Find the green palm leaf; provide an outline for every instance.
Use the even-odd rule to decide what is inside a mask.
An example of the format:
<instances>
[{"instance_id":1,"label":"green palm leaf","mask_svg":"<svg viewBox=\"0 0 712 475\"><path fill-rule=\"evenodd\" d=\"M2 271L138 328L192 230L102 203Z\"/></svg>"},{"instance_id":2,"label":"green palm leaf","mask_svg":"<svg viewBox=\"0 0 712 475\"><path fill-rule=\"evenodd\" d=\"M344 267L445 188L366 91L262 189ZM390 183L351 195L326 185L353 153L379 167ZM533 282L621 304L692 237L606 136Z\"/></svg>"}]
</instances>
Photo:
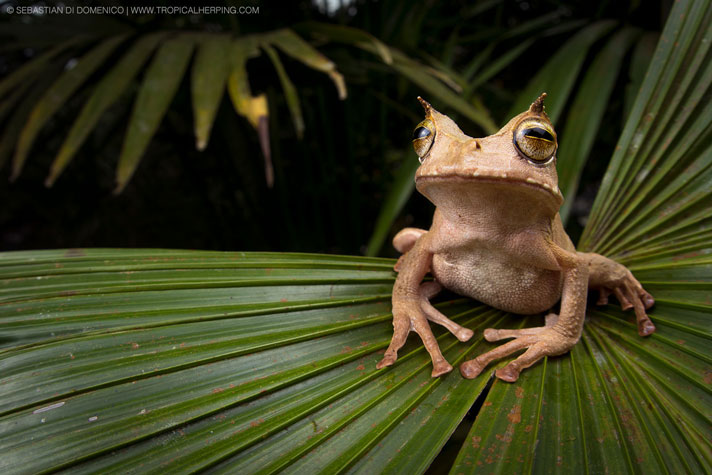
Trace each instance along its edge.
<instances>
[{"instance_id":1,"label":"green palm leaf","mask_svg":"<svg viewBox=\"0 0 712 475\"><path fill-rule=\"evenodd\" d=\"M191 84L195 122L196 148L201 151L206 148L214 120L224 92L225 86L230 70L230 57L226 53L230 47L230 40L228 36L212 35L206 35L200 39L200 44L193 67Z\"/></svg>"},{"instance_id":2,"label":"green palm leaf","mask_svg":"<svg viewBox=\"0 0 712 475\"><path fill-rule=\"evenodd\" d=\"M195 37L187 34L183 34L167 41L161 46L147 71L135 102L117 168L117 185L114 193L120 193L126 185L133 174L152 137L157 129L177 90L194 48L195 44Z\"/></svg>"},{"instance_id":3,"label":"green palm leaf","mask_svg":"<svg viewBox=\"0 0 712 475\"><path fill-rule=\"evenodd\" d=\"M579 178L592 147L625 55L632 43L640 35L638 30L631 28L623 28L610 38L603 50L598 54L586 73L570 109L557 153L560 191L568 198L559 210L562 220L565 224L578 187Z\"/></svg>"},{"instance_id":4,"label":"green palm leaf","mask_svg":"<svg viewBox=\"0 0 712 475\"><path fill-rule=\"evenodd\" d=\"M26 81L36 77L49 62L63 52L87 40L87 38L78 37L63 42L25 64L0 82L0 97L4 96L6 93Z\"/></svg>"},{"instance_id":5,"label":"green palm leaf","mask_svg":"<svg viewBox=\"0 0 712 475\"><path fill-rule=\"evenodd\" d=\"M11 180L17 179L32 145L38 133L43 126L75 91L81 86L96 69L100 67L118 45L126 39L126 35L120 35L103 41L84 56L77 62L76 66L64 72L50 88L44 94L30 114L19 136L13 161Z\"/></svg>"},{"instance_id":6,"label":"green palm leaf","mask_svg":"<svg viewBox=\"0 0 712 475\"><path fill-rule=\"evenodd\" d=\"M197 149L202 151L206 147L226 85L236 111L247 119L257 132L264 156L267 183L271 186L273 179L270 151L266 94L251 96L246 61L259 53L258 45L265 49L277 72L298 136L302 135L304 127L297 91L275 49L309 67L328 75L334 84L340 99L346 99L347 93L344 78L334 63L290 29L279 30L237 37L216 33L178 33L165 31L137 36L118 63L105 74L89 96L55 158L45 184L52 186L112 104L116 102L141 72L147 60L157 50L143 76L123 144L116 173L116 193L120 193L131 178L178 90L195 49L196 54L191 70L191 91ZM14 148L12 179L18 178L37 135L50 119L106 61L129 35L121 34L104 40L84 55L73 69L67 71L50 87L45 86L43 98L30 97L35 105L29 116L22 107L5 125L0 146L0 165ZM473 119L480 122L491 131L494 126L483 107L473 107L443 84L454 85L448 73L436 68L426 68L403 54L395 52L367 32L353 28L314 23L306 25L306 31L371 50L387 64ZM38 81L56 67L63 53L79 54L78 48L94 37L79 36L53 47L0 81L0 97L6 98L0 106L0 117L12 110L16 103L26 98L27 84ZM13 35L20 36L21 29L12 28Z\"/></svg>"},{"instance_id":7,"label":"green palm leaf","mask_svg":"<svg viewBox=\"0 0 712 475\"><path fill-rule=\"evenodd\" d=\"M102 80L96 87L77 118L51 166L50 173L45 182L46 186L51 186L69 163L96 125L99 119L108 107L116 101L129 85L165 34L159 33L152 35L148 35L137 41L118 63Z\"/></svg>"},{"instance_id":8,"label":"green palm leaf","mask_svg":"<svg viewBox=\"0 0 712 475\"><path fill-rule=\"evenodd\" d=\"M453 465L452 473L509 471L547 473L623 473L642 472L703 473L712 471L711 311L712 272L709 204L711 181L708 40L712 8L707 1L679 1L674 6L636 100L582 238L581 248L606 253L629 265L657 302L650 314L659 330L647 339L636 336L633 316L612 305L591 309L581 341L569 354L549 359L525 371L517 383L508 385L485 374L470 382L455 372L432 380L429 358L418 338L411 338L392 369L374 370L391 336L390 295L394 277L391 260L342 256L147 250L83 250L0 252L0 471L14 473L70 469L74 472L121 471L193 471L207 469L222 472L424 472L477 399L483 403ZM534 326L541 317L522 319L462 298L439 303L442 312L476 331L467 345L436 329L445 356L454 364L492 347L480 338L484 327Z\"/></svg>"}]
</instances>

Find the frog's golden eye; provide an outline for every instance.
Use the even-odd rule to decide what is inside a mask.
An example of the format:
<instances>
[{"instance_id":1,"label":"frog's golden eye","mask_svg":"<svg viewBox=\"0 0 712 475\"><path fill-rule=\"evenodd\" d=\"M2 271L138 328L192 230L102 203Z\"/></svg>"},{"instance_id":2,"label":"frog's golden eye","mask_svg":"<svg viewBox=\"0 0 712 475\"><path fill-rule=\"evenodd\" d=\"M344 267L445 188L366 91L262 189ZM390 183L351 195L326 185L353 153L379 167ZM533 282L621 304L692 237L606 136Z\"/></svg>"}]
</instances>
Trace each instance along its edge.
<instances>
[{"instance_id":1,"label":"frog's golden eye","mask_svg":"<svg viewBox=\"0 0 712 475\"><path fill-rule=\"evenodd\" d=\"M519 124L514 133L514 143L519 152L534 163L539 164L544 164L549 162L554 156L557 146L557 142L555 133L549 124L543 121L536 119L528 119Z\"/></svg>"},{"instance_id":2,"label":"frog's golden eye","mask_svg":"<svg viewBox=\"0 0 712 475\"><path fill-rule=\"evenodd\" d=\"M429 151L434 141L435 135L435 129L431 119L424 119L416 128L413 133L413 138L412 142L415 150L419 157L419 160L422 162L425 156Z\"/></svg>"}]
</instances>

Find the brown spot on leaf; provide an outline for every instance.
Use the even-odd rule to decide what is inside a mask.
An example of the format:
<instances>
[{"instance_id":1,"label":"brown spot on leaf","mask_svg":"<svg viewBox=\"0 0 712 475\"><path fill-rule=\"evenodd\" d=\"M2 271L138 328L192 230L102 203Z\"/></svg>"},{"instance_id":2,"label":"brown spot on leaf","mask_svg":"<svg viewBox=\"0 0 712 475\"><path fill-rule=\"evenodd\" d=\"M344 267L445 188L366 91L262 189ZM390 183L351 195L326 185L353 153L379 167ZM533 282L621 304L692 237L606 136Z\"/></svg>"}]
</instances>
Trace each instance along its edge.
<instances>
[{"instance_id":1,"label":"brown spot on leaf","mask_svg":"<svg viewBox=\"0 0 712 475\"><path fill-rule=\"evenodd\" d=\"M521 386L517 386L515 390L515 396L520 399L523 398L524 394L524 390Z\"/></svg>"},{"instance_id":2,"label":"brown spot on leaf","mask_svg":"<svg viewBox=\"0 0 712 475\"><path fill-rule=\"evenodd\" d=\"M84 249L69 249L64 253L64 257L81 257L86 256L86 253Z\"/></svg>"},{"instance_id":3,"label":"brown spot on leaf","mask_svg":"<svg viewBox=\"0 0 712 475\"><path fill-rule=\"evenodd\" d=\"M482 437L480 436L474 436L472 439L472 447L474 448L478 448L480 447L480 443L482 439Z\"/></svg>"},{"instance_id":4,"label":"brown spot on leaf","mask_svg":"<svg viewBox=\"0 0 712 475\"><path fill-rule=\"evenodd\" d=\"M359 365L355 368L360 371L365 370L365 366L362 364Z\"/></svg>"},{"instance_id":5,"label":"brown spot on leaf","mask_svg":"<svg viewBox=\"0 0 712 475\"><path fill-rule=\"evenodd\" d=\"M700 256L700 252L698 251L694 251L688 253L679 255L672 258L673 261L676 261L688 259Z\"/></svg>"},{"instance_id":6,"label":"brown spot on leaf","mask_svg":"<svg viewBox=\"0 0 712 475\"><path fill-rule=\"evenodd\" d=\"M213 394L215 394L223 392L225 390L222 388L217 387L219 388L214 388L212 391Z\"/></svg>"},{"instance_id":7,"label":"brown spot on leaf","mask_svg":"<svg viewBox=\"0 0 712 475\"><path fill-rule=\"evenodd\" d=\"M521 405L515 405L510 412L507 417L511 423L516 424L520 422L521 422Z\"/></svg>"}]
</instances>

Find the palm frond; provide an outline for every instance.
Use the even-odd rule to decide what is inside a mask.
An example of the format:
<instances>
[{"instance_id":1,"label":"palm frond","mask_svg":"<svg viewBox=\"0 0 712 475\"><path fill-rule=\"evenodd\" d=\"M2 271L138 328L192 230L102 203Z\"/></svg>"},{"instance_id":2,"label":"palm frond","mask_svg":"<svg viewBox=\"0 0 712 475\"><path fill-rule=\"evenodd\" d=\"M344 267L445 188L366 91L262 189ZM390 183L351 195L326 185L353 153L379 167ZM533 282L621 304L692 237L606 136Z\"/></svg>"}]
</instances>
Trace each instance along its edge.
<instances>
[{"instance_id":1,"label":"palm frond","mask_svg":"<svg viewBox=\"0 0 712 475\"><path fill-rule=\"evenodd\" d=\"M0 97L5 96L0 113L19 110L6 124L0 149L0 165L14 149L12 179L18 178L37 135L57 110L76 94L82 84L93 74L104 74L85 103L53 162L45 184L52 186L86 140L108 108L117 101L142 71L144 76L138 91L116 172L116 193L120 193L130 180L172 101L195 52L191 73L191 93L195 122L196 148L201 151L207 146L213 123L226 86L238 114L244 116L256 131L263 151L268 185L273 181L269 138L267 96L263 94L252 96L246 64L248 59L259 55L261 47L275 66L298 137L303 134L304 126L297 91L278 55L277 50L313 69L327 74L336 87L339 98L344 99L347 95L345 80L334 63L289 28L237 37L219 33L159 32L136 36L113 68L106 73L97 72L123 43L127 42L128 32L106 38L79 59L76 66L62 74L51 87L44 86L43 97L33 99L34 109L23 115L24 108L14 105L27 97L26 85L35 81L52 68L63 65L63 54L69 52L76 55L86 43L96 38L80 36L59 44L26 64L0 82ZM335 41L342 41L370 50L388 65L410 76L414 82L424 85L434 96L440 96L472 118L492 127L486 113L462 100L444 84L454 85L448 74L436 68L415 72L421 65L400 52L395 63L392 50L370 34L354 28L313 24L314 34L324 36L324 30ZM142 68L153 54L150 64L144 73Z\"/></svg>"}]
</instances>

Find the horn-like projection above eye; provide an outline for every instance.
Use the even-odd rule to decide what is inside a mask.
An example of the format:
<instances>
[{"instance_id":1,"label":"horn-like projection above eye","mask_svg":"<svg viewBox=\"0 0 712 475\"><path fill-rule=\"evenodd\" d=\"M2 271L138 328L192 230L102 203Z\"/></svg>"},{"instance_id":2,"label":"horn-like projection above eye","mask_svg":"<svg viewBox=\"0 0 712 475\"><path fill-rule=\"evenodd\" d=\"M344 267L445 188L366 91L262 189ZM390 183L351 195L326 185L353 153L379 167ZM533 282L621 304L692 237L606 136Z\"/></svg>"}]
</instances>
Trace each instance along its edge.
<instances>
[{"instance_id":1,"label":"horn-like projection above eye","mask_svg":"<svg viewBox=\"0 0 712 475\"><path fill-rule=\"evenodd\" d=\"M537 164L543 164L547 163L553 158L557 148L557 141L555 132L549 123L543 120L535 118L530 118L521 122L515 130L513 139L516 148L524 157Z\"/></svg>"},{"instance_id":2,"label":"horn-like projection above eye","mask_svg":"<svg viewBox=\"0 0 712 475\"><path fill-rule=\"evenodd\" d=\"M414 149L418 155L421 163L431 148L435 137L435 129L431 119L425 119L414 129L412 142Z\"/></svg>"}]
</instances>

